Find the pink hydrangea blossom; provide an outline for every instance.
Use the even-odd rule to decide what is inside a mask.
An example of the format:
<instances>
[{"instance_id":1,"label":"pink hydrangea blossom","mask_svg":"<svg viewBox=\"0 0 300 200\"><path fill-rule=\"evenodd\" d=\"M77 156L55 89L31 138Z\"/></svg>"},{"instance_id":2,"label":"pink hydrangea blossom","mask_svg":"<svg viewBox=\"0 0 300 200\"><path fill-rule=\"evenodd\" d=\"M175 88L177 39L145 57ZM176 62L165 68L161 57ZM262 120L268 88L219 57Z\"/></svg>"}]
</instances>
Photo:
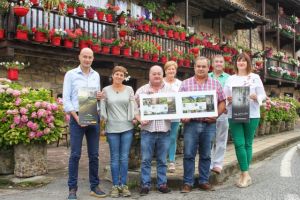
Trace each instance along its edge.
<instances>
[{"instance_id":1,"label":"pink hydrangea blossom","mask_svg":"<svg viewBox=\"0 0 300 200\"><path fill-rule=\"evenodd\" d=\"M15 127L15 124L11 124L10 127L12 129L16 128Z\"/></svg>"},{"instance_id":2,"label":"pink hydrangea blossom","mask_svg":"<svg viewBox=\"0 0 300 200\"><path fill-rule=\"evenodd\" d=\"M18 90L13 90L12 95L15 97L19 97L21 94L22 93Z\"/></svg>"},{"instance_id":3,"label":"pink hydrangea blossom","mask_svg":"<svg viewBox=\"0 0 300 200\"><path fill-rule=\"evenodd\" d=\"M48 102L43 101L41 104L41 105L43 108L47 108L48 104Z\"/></svg>"},{"instance_id":4,"label":"pink hydrangea blossom","mask_svg":"<svg viewBox=\"0 0 300 200\"><path fill-rule=\"evenodd\" d=\"M43 109L39 109L37 113L38 118L45 117L46 113L47 112Z\"/></svg>"},{"instance_id":5,"label":"pink hydrangea blossom","mask_svg":"<svg viewBox=\"0 0 300 200\"><path fill-rule=\"evenodd\" d=\"M29 110L23 107L20 108L20 113L23 115L27 114L28 111Z\"/></svg>"},{"instance_id":6,"label":"pink hydrangea blossom","mask_svg":"<svg viewBox=\"0 0 300 200\"><path fill-rule=\"evenodd\" d=\"M41 106L41 102L37 101L37 103L36 101L34 105L36 108L40 108Z\"/></svg>"},{"instance_id":7,"label":"pink hydrangea blossom","mask_svg":"<svg viewBox=\"0 0 300 200\"><path fill-rule=\"evenodd\" d=\"M28 122L28 117L26 115L22 115L21 120L21 122L25 123Z\"/></svg>"},{"instance_id":8,"label":"pink hydrangea blossom","mask_svg":"<svg viewBox=\"0 0 300 200\"><path fill-rule=\"evenodd\" d=\"M22 101L21 98L18 97L15 102L15 105L18 106L20 105Z\"/></svg>"},{"instance_id":9,"label":"pink hydrangea blossom","mask_svg":"<svg viewBox=\"0 0 300 200\"><path fill-rule=\"evenodd\" d=\"M20 124L20 121L21 119L19 115L15 115L17 116L14 116L14 123L16 124Z\"/></svg>"},{"instance_id":10,"label":"pink hydrangea blossom","mask_svg":"<svg viewBox=\"0 0 300 200\"><path fill-rule=\"evenodd\" d=\"M36 112L32 112L31 114L31 118L37 118L37 113Z\"/></svg>"},{"instance_id":11,"label":"pink hydrangea blossom","mask_svg":"<svg viewBox=\"0 0 300 200\"><path fill-rule=\"evenodd\" d=\"M40 137L43 136L44 133L41 131L37 131L36 133L36 137Z\"/></svg>"},{"instance_id":12,"label":"pink hydrangea blossom","mask_svg":"<svg viewBox=\"0 0 300 200\"><path fill-rule=\"evenodd\" d=\"M6 91L7 94L12 94L14 90L11 88L7 88Z\"/></svg>"},{"instance_id":13,"label":"pink hydrangea blossom","mask_svg":"<svg viewBox=\"0 0 300 200\"><path fill-rule=\"evenodd\" d=\"M28 135L29 138L31 139L35 138L36 134L35 132L30 132Z\"/></svg>"},{"instance_id":14,"label":"pink hydrangea blossom","mask_svg":"<svg viewBox=\"0 0 300 200\"><path fill-rule=\"evenodd\" d=\"M59 104L63 104L63 102L62 98L57 98L56 102Z\"/></svg>"},{"instance_id":15,"label":"pink hydrangea blossom","mask_svg":"<svg viewBox=\"0 0 300 200\"><path fill-rule=\"evenodd\" d=\"M49 123L48 126L50 128L54 128L55 127L53 123Z\"/></svg>"},{"instance_id":16,"label":"pink hydrangea blossom","mask_svg":"<svg viewBox=\"0 0 300 200\"><path fill-rule=\"evenodd\" d=\"M51 107L53 111L57 111L58 109L58 108L57 104L53 103L55 104L51 104Z\"/></svg>"},{"instance_id":17,"label":"pink hydrangea blossom","mask_svg":"<svg viewBox=\"0 0 300 200\"><path fill-rule=\"evenodd\" d=\"M51 128L45 128L44 130L44 134L49 134L51 130L49 129Z\"/></svg>"}]
</instances>

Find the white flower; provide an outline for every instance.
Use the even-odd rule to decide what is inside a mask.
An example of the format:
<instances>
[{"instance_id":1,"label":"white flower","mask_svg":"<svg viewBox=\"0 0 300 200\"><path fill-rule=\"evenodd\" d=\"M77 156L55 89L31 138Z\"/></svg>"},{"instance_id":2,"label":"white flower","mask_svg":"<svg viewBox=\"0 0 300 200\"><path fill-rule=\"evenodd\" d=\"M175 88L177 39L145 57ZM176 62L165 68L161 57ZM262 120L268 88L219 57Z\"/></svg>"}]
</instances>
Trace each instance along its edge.
<instances>
[{"instance_id":1,"label":"white flower","mask_svg":"<svg viewBox=\"0 0 300 200\"><path fill-rule=\"evenodd\" d=\"M125 79L125 81L129 81L131 77L132 76L127 76Z\"/></svg>"}]
</instances>

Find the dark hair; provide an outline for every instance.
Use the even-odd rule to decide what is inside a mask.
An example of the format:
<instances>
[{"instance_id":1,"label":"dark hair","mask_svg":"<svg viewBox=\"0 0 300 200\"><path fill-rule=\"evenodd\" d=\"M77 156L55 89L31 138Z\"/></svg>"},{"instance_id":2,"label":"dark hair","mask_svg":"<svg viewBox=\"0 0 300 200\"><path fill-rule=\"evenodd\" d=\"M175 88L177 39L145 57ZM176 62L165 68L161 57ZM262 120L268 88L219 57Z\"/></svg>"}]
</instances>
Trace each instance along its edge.
<instances>
[{"instance_id":1,"label":"dark hair","mask_svg":"<svg viewBox=\"0 0 300 200\"><path fill-rule=\"evenodd\" d=\"M244 53L239 54L236 59L235 63L234 68L235 73L238 74L237 62L243 59L244 60L247 62L247 69L246 69L248 74L250 74L252 70L251 58L250 57L247 53L243 52Z\"/></svg>"}]
</instances>

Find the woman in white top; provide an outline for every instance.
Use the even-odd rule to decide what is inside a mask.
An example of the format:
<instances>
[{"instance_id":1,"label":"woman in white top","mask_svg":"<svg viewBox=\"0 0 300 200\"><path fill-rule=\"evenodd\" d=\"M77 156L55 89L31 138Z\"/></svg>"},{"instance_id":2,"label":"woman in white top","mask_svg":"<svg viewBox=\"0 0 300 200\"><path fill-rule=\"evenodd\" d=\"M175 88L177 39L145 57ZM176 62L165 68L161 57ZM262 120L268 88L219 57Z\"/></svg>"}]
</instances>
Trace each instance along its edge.
<instances>
[{"instance_id":1,"label":"woman in white top","mask_svg":"<svg viewBox=\"0 0 300 200\"><path fill-rule=\"evenodd\" d=\"M262 102L266 97L264 86L258 74L251 73L251 62L250 58L247 53L243 53L237 56L236 64L234 69L236 74L228 78L225 84L224 89L225 94L228 102L228 111L229 125L234 143L237 159L240 167L241 173L236 185L239 187L245 187L249 186L252 182L251 178L248 171L252 158L252 146L254 135L259 123L260 117L260 106ZM233 121L232 116L232 98L238 98L232 95L232 87L236 87L240 86L248 86L250 89L250 93L249 97L243 97L245 98L249 98L250 107L249 112L250 119L249 122L239 122Z\"/></svg>"},{"instance_id":2,"label":"woman in white top","mask_svg":"<svg viewBox=\"0 0 300 200\"><path fill-rule=\"evenodd\" d=\"M129 153L133 136L134 103L134 93L133 89L129 86L124 85L123 82L128 73L126 68L119 66L114 66L112 74L112 85L107 86L103 90L105 98L101 102L101 117L105 120L106 124L105 130L107 137L110 149L111 166L111 170L113 185L111 193L111 197L119 197L120 193L124 197L132 195L131 194L126 184L127 183L128 165L128 161Z\"/></svg>"},{"instance_id":3,"label":"woman in white top","mask_svg":"<svg viewBox=\"0 0 300 200\"><path fill-rule=\"evenodd\" d=\"M176 75L178 66L176 62L174 61L169 61L165 63L164 67L165 75L164 80L164 84L174 92L178 92L181 85L181 81L176 78L175 79ZM178 144L176 144L178 132L178 129L180 120L179 119L177 120L172 120L171 124L170 137L171 138L169 150L169 162L170 162L168 170L169 172L174 173L176 168L175 169L175 165L176 145Z\"/></svg>"}]
</instances>

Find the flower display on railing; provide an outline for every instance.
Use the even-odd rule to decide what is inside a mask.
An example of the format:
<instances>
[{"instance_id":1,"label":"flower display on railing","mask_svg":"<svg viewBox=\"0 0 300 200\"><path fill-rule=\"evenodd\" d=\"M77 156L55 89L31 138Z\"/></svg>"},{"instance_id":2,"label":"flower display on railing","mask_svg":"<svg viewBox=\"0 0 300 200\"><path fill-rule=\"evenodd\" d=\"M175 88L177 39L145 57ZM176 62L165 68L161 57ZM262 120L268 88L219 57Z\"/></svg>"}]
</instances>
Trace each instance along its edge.
<instances>
[{"instance_id":1,"label":"flower display on railing","mask_svg":"<svg viewBox=\"0 0 300 200\"><path fill-rule=\"evenodd\" d=\"M43 26L45 27L34 27L31 29L32 33L34 33L38 32L43 33L47 36L49 35L49 30L47 25Z\"/></svg>"},{"instance_id":2,"label":"flower display on railing","mask_svg":"<svg viewBox=\"0 0 300 200\"><path fill-rule=\"evenodd\" d=\"M294 33L297 31L295 29L288 25L284 25L283 27L282 25L282 30L284 30L290 33Z\"/></svg>"},{"instance_id":3,"label":"flower display on railing","mask_svg":"<svg viewBox=\"0 0 300 200\"><path fill-rule=\"evenodd\" d=\"M299 23L299 18L297 16L293 15L291 16L290 17L290 21L293 22L291 23L295 25Z\"/></svg>"},{"instance_id":4,"label":"flower display on railing","mask_svg":"<svg viewBox=\"0 0 300 200\"><path fill-rule=\"evenodd\" d=\"M61 29L56 29L52 28L49 32L49 36L52 37L63 37L65 33L65 31L64 31L60 28Z\"/></svg>"},{"instance_id":5,"label":"flower display on railing","mask_svg":"<svg viewBox=\"0 0 300 200\"><path fill-rule=\"evenodd\" d=\"M298 59L290 58L288 59L290 60L288 60L290 64L297 66L299 66L300 64L300 63Z\"/></svg>"},{"instance_id":6,"label":"flower display on railing","mask_svg":"<svg viewBox=\"0 0 300 200\"><path fill-rule=\"evenodd\" d=\"M280 74L283 73L283 68L282 67L270 66L267 68L269 71L280 73Z\"/></svg>"},{"instance_id":7,"label":"flower display on railing","mask_svg":"<svg viewBox=\"0 0 300 200\"><path fill-rule=\"evenodd\" d=\"M80 28L73 30L69 29L65 29L64 34L64 39L70 40L73 41L78 39L83 34L81 29Z\"/></svg>"},{"instance_id":8,"label":"flower display on railing","mask_svg":"<svg viewBox=\"0 0 300 200\"><path fill-rule=\"evenodd\" d=\"M110 39L102 38L101 41L102 46L112 46L113 40L114 39Z\"/></svg>"},{"instance_id":9,"label":"flower display on railing","mask_svg":"<svg viewBox=\"0 0 300 200\"><path fill-rule=\"evenodd\" d=\"M0 1L0 13L7 12L9 7L9 5L8 1Z\"/></svg>"},{"instance_id":10,"label":"flower display on railing","mask_svg":"<svg viewBox=\"0 0 300 200\"><path fill-rule=\"evenodd\" d=\"M10 62L1 62L0 65L5 67L7 69L16 69L21 70L30 65L30 63L25 64L25 63L17 61L14 61Z\"/></svg>"},{"instance_id":11,"label":"flower display on railing","mask_svg":"<svg viewBox=\"0 0 300 200\"><path fill-rule=\"evenodd\" d=\"M33 90L12 83L9 88L4 89L0 89L0 118L1 122L0 127L0 146L2 147L21 143L26 144L38 142L43 142L50 143L59 139L62 132L62 127L65 122L65 115L63 111L62 102L61 98L56 100L50 96L50 91L45 89Z\"/></svg>"},{"instance_id":12,"label":"flower display on railing","mask_svg":"<svg viewBox=\"0 0 300 200\"><path fill-rule=\"evenodd\" d=\"M285 57L285 53L280 51L277 51L276 54L273 55L273 57L278 59L281 60Z\"/></svg>"},{"instance_id":13,"label":"flower display on railing","mask_svg":"<svg viewBox=\"0 0 300 200\"><path fill-rule=\"evenodd\" d=\"M119 6L115 6L111 4L107 3L109 4L106 4L106 9L107 7L106 12L106 14L110 14L115 15L118 10L120 9Z\"/></svg>"}]
</instances>

